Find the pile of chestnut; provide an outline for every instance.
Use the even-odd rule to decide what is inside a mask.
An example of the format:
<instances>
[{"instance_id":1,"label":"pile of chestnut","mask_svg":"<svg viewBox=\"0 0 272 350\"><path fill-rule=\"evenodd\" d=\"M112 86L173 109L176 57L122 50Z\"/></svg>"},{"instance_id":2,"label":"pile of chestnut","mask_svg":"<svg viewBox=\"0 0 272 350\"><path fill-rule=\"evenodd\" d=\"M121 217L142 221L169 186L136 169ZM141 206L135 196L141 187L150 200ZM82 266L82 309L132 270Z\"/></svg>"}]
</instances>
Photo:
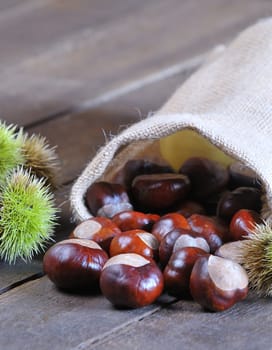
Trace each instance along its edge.
<instances>
[{"instance_id":1,"label":"pile of chestnut","mask_svg":"<svg viewBox=\"0 0 272 350\"><path fill-rule=\"evenodd\" d=\"M144 160L129 160L111 183L102 181L91 184L85 195L86 205L93 217L80 223L70 235L69 239L60 242L51 247L44 256L44 271L59 288L71 290L100 290L107 299L118 307L136 308L151 304L164 292L179 298L192 298L206 309L216 311L223 311L246 297L248 292L248 278L245 269L235 261L229 258L227 246L246 237L256 224L261 223L260 215L262 194L260 182L251 170L239 163L234 163L227 168L206 158L195 157L187 160L176 174L169 166L164 166Z\"/></svg>"}]
</instances>

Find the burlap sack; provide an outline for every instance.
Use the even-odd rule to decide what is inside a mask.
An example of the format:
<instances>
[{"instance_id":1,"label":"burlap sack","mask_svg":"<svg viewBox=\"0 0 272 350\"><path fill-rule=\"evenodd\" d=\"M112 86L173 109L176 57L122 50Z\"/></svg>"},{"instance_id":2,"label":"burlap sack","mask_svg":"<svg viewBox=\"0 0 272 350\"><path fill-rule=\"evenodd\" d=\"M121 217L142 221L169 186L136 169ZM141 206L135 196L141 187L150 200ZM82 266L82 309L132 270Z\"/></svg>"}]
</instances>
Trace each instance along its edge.
<instances>
[{"instance_id":1,"label":"burlap sack","mask_svg":"<svg viewBox=\"0 0 272 350\"><path fill-rule=\"evenodd\" d=\"M70 199L74 218L79 221L86 219L91 216L84 203L84 194L91 183L103 177L109 178L111 173L115 171L129 159L153 153L157 155L158 147L157 139L176 132L184 128L194 129L228 154L250 166L259 176L263 183L265 195L263 217L268 220L272 218L272 88L272 19L266 19L254 25L240 34L232 44L215 59L202 67L183 84L157 113L131 126L107 143L87 166L72 188Z\"/></svg>"}]
</instances>

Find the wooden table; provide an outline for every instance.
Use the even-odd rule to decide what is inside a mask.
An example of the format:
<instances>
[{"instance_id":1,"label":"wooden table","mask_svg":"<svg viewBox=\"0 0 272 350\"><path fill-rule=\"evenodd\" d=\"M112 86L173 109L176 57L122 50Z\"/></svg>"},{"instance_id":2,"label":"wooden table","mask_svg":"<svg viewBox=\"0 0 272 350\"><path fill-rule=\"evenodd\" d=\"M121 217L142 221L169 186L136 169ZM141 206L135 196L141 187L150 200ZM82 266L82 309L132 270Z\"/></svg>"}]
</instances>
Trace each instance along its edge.
<instances>
[{"instance_id":1,"label":"wooden table","mask_svg":"<svg viewBox=\"0 0 272 350\"><path fill-rule=\"evenodd\" d=\"M0 96L0 111L3 119L24 126L29 133L39 133L47 137L50 143L58 146L58 153L62 161L62 188L56 192L57 203L62 209L60 224L56 232L56 241L67 237L72 228L68 200L71 184L104 141L108 137L160 107L172 93L200 64L208 51L216 45L229 42L238 32L262 17L272 15L272 2L267 0L145 0L76 0L1 0L0 5L0 43L1 47L0 72L1 77ZM253 295L228 311L216 314L205 312L194 302L177 301L166 297L155 305L132 311L116 310L101 296L63 294L57 290L42 272L42 255L34 258L28 265L20 261L11 267L0 261L0 349L35 349L178 349L271 349L272 302L268 299L258 299Z\"/></svg>"}]
</instances>

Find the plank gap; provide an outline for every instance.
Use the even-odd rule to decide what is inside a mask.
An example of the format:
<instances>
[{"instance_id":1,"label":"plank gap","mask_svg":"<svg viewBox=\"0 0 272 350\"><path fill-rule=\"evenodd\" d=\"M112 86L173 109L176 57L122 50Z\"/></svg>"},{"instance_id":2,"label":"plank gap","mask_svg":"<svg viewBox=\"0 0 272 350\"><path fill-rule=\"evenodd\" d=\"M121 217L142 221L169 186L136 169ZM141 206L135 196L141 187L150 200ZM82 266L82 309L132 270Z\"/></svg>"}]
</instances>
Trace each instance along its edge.
<instances>
[{"instance_id":1,"label":"plank gap","mask_svg":"<svg viewBox=\"0 0 272 350\"><path fill-rule=\"evenodd\" d=\"M111 329L110 331L103 333L97 336L91 338L79 344L71 350L81 350L90 349L90 346L98 346L108 340L112 339L113 336L118 336L124 332L129 327L136 323L144 320L148 317L174 304L178 302L177 299L166 294L163 294L153 305L156 307L152 309L131 319L124 323Z\"/></svg>"},{"instance_id":2,"label":"plank gap","mask_svg":"<svg viewBox=\"0 0 272 350\"><path fill-rule=\"evenodd\" d=\"M112 89L94 98L87 99L75 105L56 112L32 122L25 124L25 128L33 128L44 124L52 120L56 120L68 115L71 117L76 114L87 112L102 105L145 87L179 74L184 74L189 71L191 72L199 67L206 59L211 51L206 51L187 60L183 60L173 65L168 66L152 73L139 79L132 80L132 81L115 89Z\"/></svg>"},{"instance_id":3,"label":"plank gap","mask_svg":"<svg viewBox=\"0 0 272 350\"><path fill-rule=\"evenodd\" d=\"M1 295L10 291L28 282L36 280L44 276L45 275L44 272L41 272L34 274L23 279L15 282L5 287L0 289L0 295Z\"/></svg>"}]
</instances>

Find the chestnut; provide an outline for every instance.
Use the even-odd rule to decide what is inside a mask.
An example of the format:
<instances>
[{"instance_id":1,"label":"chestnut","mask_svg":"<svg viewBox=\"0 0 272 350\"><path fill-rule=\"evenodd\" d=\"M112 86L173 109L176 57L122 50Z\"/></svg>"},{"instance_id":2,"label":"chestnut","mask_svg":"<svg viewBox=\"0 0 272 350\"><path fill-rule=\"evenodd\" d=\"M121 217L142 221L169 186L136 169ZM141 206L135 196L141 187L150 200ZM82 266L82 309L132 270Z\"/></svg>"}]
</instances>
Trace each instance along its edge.
<instances>
[{"instance_id":1,"label":"chestnut","mask_svg":"<svg viewBox=\"0 0 272 350\"><path fill-rule=\"evenodd\" d=\"M186 297L186 298L190 296L190 291L189 287L190 279L191 272L195 262L200 257L208 253L199 248L195 247L184 247L173 253L167 265L164 270L163 275L164 276L165 288L169 294L178 297Z\"/></svg>"},{"instance_id":2,"label":"chestnut","mask_svg":"<svg viewBox=\"0 0 272 350\"><path fill-rule=\"evenodd\" d=\"M158 239L160 243L166 234L174 229L180 228L189 230L191 229L189 224L186 218L180 214L176 213L170 213L161 217L153 226L151 233L154 234L157 239Z\"/></svg>"},{"instance_id":3,"label":"chestnut","mask_svg":"<svg viewBox=\"0 0 272 350\"><path fill-rule=\"evenodd\" d=\"M222 190L227 184L229 180L229 174L227 170L220 164L214 161L210 160L206 158L198 157L192 157L185 161L179 170L179 173L182 174L187 175L191 182L191 193L193 197L199 199L203 199L213 194Z\"/></svg>"},{"instance_id":4,"label":"chestnut","mask_svg":"<svg viewBox=\"0 0 272 350\"><path fill-rule=\"evenodd\" d=\"M217 209L218 203L221 198L227 191L225 190L226 191L216 193L208 197L203 200L202 204L205 209L207 217L208 216L216 216L217 214Z\"/></svg>"},{"instance_id":5,"label":"chestnut","mask_svg":"<svg viewBox=\"0 0 272 350\"><path fill-rule=\"evenodd\" d=\"M180 236L191 232L189 231L184 229L178 228L180 229L175 229L167 233L163 238L160 243L159 248L159 260L162 267L165 267L169 260L172 254L174 245L176 241Z\"/></svg>"},{"instance_id":6,"label":"chestnut","mask_svg":"<svg viewBox=\"0 0 272 350\"><path fill-rule=\"evenodd\" d=\"M158 164L146 159L133 159L126 162L122 169L115 175L114 181L117 183L122 184L125 188L129 190L132 182L135 177L139 175L148 174L174 173L174 172L170 165L166 164Z\"/></svg>"},{"instance_id":7,"label":"chestnut","mask_svg":"<svg viewBox=\"0 0 272 350\"><path fill-rule=\"evenodd\" d=\"M155 214L146 214L141 212L135 211L124 211L120 213L119 213L114 216L113 215L112 222L114 223L119 227L121 231L127 231L131 230L136 229L150 230L155 222L160 218L160 216Z\"/></svg>"},{"instance_id":8,"label":"chestnut","mask_svg":"<svg viewBox=\"0 0 272 350\"><path fill-rule=\"evenodd\" d=\"M90 185L87 190L85 197L87 206L92 214L96 216L105 216L110 218L119 212L126 210L132 210L133 208L129 200L128 195L123 186L116 184L103 181L99 182L96 182Z\"/></svg>"},{"instance_id":9,"label":"chestnut","mask_svg":"<svg viewBox=\"0 0 272 350\"><path fill-rule=\"evenodd\" d=\"M232 191L225 193L220 199L218 203L217 210L217 216L227 221L230 221L232 217L238 210L243 209L250 209L259 212L262 206L261 197L261 192L259 189L251 187L239 187Z\"/></svg>"},{"instance_id":10,"label":"chestnut","mask_svg":"<svg viewBox=\"0 0 272 350\"><path fill-rule=\"evenodd\" d=\"M103 268L100 279L100 285L103 295L113 304L118 307L123 307L134 308L146 306L152 303L161 295L164 286L162 273L160 270L152 260L147 259L140 255L132 253L122 254L110 258Z\"/></svg>"},{"instance_id":11,"label":"chestnut","mask_svg":"<svg viewBox=\"0 0 272 350\"><path fill-rule=\"evenodd\" d=\"M78 225L76 227L70 235L69 238L78 238L92 240L98 243L104 250L108 252L111 241L115 236L121 233L121 231L116 224L109 219L104 217L93 217L82 222Z\"/></svg>"},{"instance_id":12,"label":"chestnut","mask_svg":"<svg viewBox=\"0 0 272 350\"><path fill-rule=\"evenodd\" d=\"M233 306L237 302L244 299L247 295L248 291L248 277L246 272L242 266L233 261L219 257L210 255L201 257L196 261L191 273L190 282L190 289L193 299L206 309L213 311L223 311Z\"/></svg>"},{"instance_id":13,"label":"chestnut","mask_svg":"<svg viewBox=\"0 0 272 350\"><path fill-rule=\"evenodd\" d=\"M229 166L230 182L230 187L234 188L241 187L252 187L261 188L261 181L253 170L247 166L239 162L234 162Z\"/></svg>"},{"instance_id":14,"label":"chestnut","mask_svg":"<svg viewBox=\"0 0 272 350\"><path fill-rule=\"evenodd\" d=\"M228 227L221 222L215 218L197 214L193 214L188 220L192 231L196 233L199 236L205 238L209 245L212 253L222 245L225 238L228 234Z\"/></svg>"},{"instance_id":15,"label":"chestnut","mask_svg":"<svg viewBox=\"0 0 272 350\"><path fill-rule=\"evenodd\" d=\"M173 211L174 211L182 215L186 218L187 218L194 214L198 214L205 215L206 213L205 208L200 203L190 200L186 200L178 205Z\"/></svg>"},{"instance_id":16,"label":"chestnut","mask_svg":"<svg viewBox=\"0 0 272 350\"><path fill-rule=\"evenodd\" d=\"M160 174L140 175L134 178L131 186L131 190L133 198L133 203L144 212L162 212L186 198L190 190L190 182L187 176L181 175L180 174L164 173L165 174Z\"/></svg>"},{"instance_id":17,"label":"chestnut","mask_svg":"<svg viewBox=\"0 0 272 350\"><path fill-rule=\"evenodd\" d=\"M97 290L99 286L99 279L102 268L108 259L107 255L96 242L82 239L68 239L55 244L45 253L43 260L43 268L49 279L58 287L63 289L80 290Z\"/></svg>"},{"instance_id":18,"label":"chestnut","mask_svg":"<svg viewBox=\"0 0 272 350\"><path fill-rule=\"evenodd\" d=\"M194 233L190 232L188 234L184 234L177 238L174 244L173 248L173 252L175 252L185 247L195 247L203 250L208 253L210 253L210 247L205 238L195 236Z\"/></svg>"},{"instance_id":19,"label":"chestnut","mask_svg":"<svg viewBox=\"0 0 272 350\"><path fill-rule=\"evenodd\" d=\"M110 245L110 256L113 256L124 253L135 253L151 259L157 259L158 253L159 243L155 236L143 230L137 229L134 230L126 231L113 238Z\"/></svg>"},{"instance_id":20,"label":"chestnut","mask_svg":"<svg viewBox=\"0 0 272 350\"><path fill-rule=\"evenodd\" d=\"M261 223L262 222L259 214L256 212L252 210L245 209L241 209L234 214L230 223L230 237L232 241L241 240L246 238L252 231L256 225Z\"/></svg>"}]
</instances>

